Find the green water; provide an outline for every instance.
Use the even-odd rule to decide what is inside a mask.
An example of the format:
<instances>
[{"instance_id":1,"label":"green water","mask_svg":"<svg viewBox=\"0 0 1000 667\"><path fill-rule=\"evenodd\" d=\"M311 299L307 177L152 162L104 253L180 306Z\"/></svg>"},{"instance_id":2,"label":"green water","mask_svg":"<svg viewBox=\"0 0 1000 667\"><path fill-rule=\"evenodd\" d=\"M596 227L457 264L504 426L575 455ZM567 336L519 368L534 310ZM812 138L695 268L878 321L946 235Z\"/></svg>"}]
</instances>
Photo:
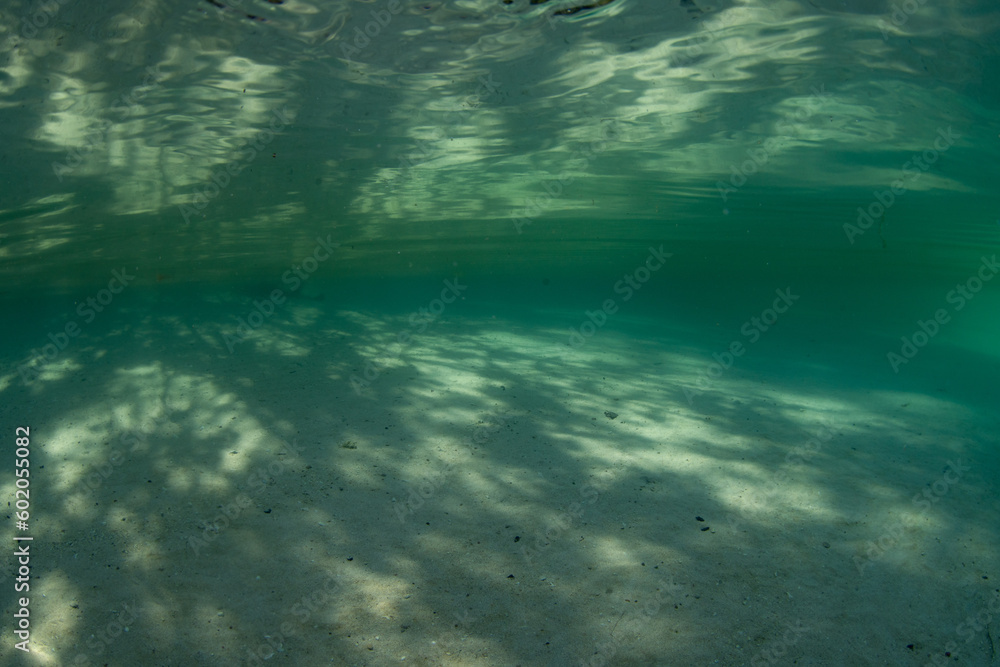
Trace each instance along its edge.
<instances>
[{"instance_id":1,"label":"green water","mask_svg":"<svg viewBox=\"0 0 1000 667\"><path fill-rule=\"evenodd\" d=\"M14 555L5 569L3 664L523 664L942 664L997 665L1000 324L1000 141L998 9L984 0L610 1L327 2L302 0L187 3L55 0L0 5L0 425L13 453L15 427L31 427L32 524L7 535L32 535L30 655L17 650ZM14 463L1 483L14 504ZM910 500L929 488L933 504Z\"/></svg>"}]
</instances>

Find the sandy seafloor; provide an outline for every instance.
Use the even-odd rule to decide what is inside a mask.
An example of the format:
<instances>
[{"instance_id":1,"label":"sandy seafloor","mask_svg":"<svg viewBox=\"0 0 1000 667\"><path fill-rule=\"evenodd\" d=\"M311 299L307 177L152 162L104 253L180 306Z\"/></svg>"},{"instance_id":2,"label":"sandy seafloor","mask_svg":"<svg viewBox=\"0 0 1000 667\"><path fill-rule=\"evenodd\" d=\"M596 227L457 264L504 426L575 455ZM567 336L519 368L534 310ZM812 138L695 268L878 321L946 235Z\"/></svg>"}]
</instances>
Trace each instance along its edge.
<instances>
[{"instance_id":1,"label":"sandy seafloor","mask_svg":"<svg viewBox=\"0 0 1000 667\"><path fill-rule=\"evenodd\" d=\"M30 425L33 441L32 654L18 657L8 635L0 649L0 663L37 665L847 665L1000 664L1000 608L997 365L961 344L957 323L894 375L884 354L912 324L867 331L802 302L718 377L699 382L714 358L741 336L740 323L772 302L768 289L726 318L692 315L675 326L622 309L582 345L569 346L567 328L583 320L584 309L550 310L463 298L432 320L411 317L436 297L438 282L394 310L342 302L321 291L296 295L230 352L223 339L267 292L138 287L86 324L75 312L73 295L6 303L6 312L23 314L3 350L3 429ZM27 386L14 369L72 319L83 329ZM351 385L368 364L370 384L357 391ZM983 295L976 305L987 313L998 301Z\"/></svg>"}]
</instances>

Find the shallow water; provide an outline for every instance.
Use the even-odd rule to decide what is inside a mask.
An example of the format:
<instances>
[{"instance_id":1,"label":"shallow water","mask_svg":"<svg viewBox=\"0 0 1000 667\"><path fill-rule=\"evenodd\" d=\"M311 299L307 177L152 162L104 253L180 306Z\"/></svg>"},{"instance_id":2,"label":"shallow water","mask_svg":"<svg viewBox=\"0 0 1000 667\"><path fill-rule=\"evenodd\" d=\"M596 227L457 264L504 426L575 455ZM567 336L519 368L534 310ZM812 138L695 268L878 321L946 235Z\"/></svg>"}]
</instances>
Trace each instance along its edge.
<instances>
[{"instance_id":1,"label":"shallow water","mask_svg":"<svg viewBox=\"0 0 1000 667\"><path fill-rule=\"evenodd\" d=\"M30 546L30 576L4 567L4 618L28 609L27 627L0 646L4 663L188 665L917 664L1000 665L997 456L1000 307L1000 234L997 9L982 2L728 2L619 0L586 9L569 2L240 2L9 3L0 63L2 129L0 415L13 454L2 482L14 512L17 460L30 461L29 525L8 528L12 551ZM16 448L15 428L30 428L29 454Z\"/></svg>"}]
</instances>

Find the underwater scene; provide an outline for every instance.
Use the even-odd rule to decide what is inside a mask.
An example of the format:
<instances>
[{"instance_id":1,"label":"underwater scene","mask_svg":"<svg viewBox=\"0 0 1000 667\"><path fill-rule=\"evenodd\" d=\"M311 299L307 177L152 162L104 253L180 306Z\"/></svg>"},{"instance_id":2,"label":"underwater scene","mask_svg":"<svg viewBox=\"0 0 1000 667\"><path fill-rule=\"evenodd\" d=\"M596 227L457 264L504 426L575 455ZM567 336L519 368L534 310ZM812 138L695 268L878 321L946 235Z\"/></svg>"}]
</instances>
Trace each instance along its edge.
<instances>
[{"instance_id":1,"label":"underwater scene","mask_svg":"<svg viewBox=\"0 0 1000 667\"><path fill-rule=\"evenodd\" d=\"M1000 4L983 0L10 0L0 4L0 485L5 501L0 664L34 666L781 666L1000 666Z\"/></svg>"}]
</instances>

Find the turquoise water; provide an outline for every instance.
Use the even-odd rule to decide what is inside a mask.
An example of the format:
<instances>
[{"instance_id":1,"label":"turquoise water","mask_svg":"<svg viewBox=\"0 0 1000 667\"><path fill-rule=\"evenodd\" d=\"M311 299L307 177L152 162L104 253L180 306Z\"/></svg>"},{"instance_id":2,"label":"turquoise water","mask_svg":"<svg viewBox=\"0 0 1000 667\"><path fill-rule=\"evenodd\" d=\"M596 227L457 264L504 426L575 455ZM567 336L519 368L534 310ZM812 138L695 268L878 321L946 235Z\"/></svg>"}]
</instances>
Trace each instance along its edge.
<instances>
[{"instance_id":1,"label":"turquoise water","mask_svg":"<svg viewBox=\"0 0 1000 667\"><path fill-rule=\"evenodd\" d=\"M52 2L10 2L0 9L0 301L0 422L13 453L1 483L15 512L18 466L30 469L30 521L9 526L10 560L4 570L5 664L738 665L998 664L1000 657L998 387L1000 372L1000 233L997 9L988 1L814 1L408 2ZM30 543L30 589L19 590L14 550ZM31 611L22 637L6 627L23 608ZM17 448L15 428L30 429L30 457Z\"/></svg>"}]
</instances>

